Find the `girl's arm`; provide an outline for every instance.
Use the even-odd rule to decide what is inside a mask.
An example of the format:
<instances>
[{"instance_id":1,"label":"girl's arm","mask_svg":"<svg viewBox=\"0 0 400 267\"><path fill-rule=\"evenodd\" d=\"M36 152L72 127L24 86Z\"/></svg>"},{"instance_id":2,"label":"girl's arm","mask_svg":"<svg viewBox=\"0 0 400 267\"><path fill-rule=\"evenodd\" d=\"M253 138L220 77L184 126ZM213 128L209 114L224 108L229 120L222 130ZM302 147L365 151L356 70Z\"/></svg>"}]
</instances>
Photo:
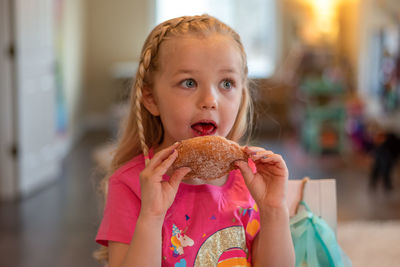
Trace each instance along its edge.
<instances>
[{"instance_id":1,"label":"girl's arm","mask_svg":"<svg viewBox=\"0 0 400 267\"><path fill-rule=\"evenodd\" d=\"M264 212L264 214L260 214L260 231L256 237L253 246L252 254L253 260L253 266L294 266L295 262L294 251L291 236L289 225L289 216L288 211L277 209L268 212Z\"/></svg>"},{"instance_id":2,"label":"girl's arm","mask_svg":"<svg viewBox=\"0 0 400 267\"><path fill-rule=\"evenodd\" d=\"M235 162L241 171L247 186L252 196L258 205L260 212L260 231L253 243L252 258L253 266L294 266L295 262L294 250L290 232L289 219L289 213L286 201L286 197L288 176L288 171L285 163L281 156L260 148L253 147L249 148L247 146L244 150L256 164L257 171L255 174L245 161Z\"/></svg>"},{"instance_id":3,"label":"girl's arm","mask_svg":"<svg viewBox=\"0 0 400 267\"><path fill-rule=\"evenodd\" d=\"M161 252L162 248L161 233L162 225L163 221L159 221L151 219L146 219L139 216L136 225L134 234L130 245L117 242L109 242L109 266L112 267L116 266L120 267L127 266L161 266Z\"/></svg>"},{"instance_id":4,"label":"girl's arm","mask_svg":"<svg viewBox=\"0 0 400 267\"><path fill-rule=\"evenodd\" d=\"M176 148L177 144L163 150L156 154L145 169L140 173L141 197L141 208L131 243L129 245L116 242L109 242L109 267L146 266L161 266L162 250L162 226L166 212L173 202L180 183L182 179L190 170L189 168L181 168L175 171L168 181L163 181L163 176L175 160L177 156Z\"/></svg>"}]
</instances>

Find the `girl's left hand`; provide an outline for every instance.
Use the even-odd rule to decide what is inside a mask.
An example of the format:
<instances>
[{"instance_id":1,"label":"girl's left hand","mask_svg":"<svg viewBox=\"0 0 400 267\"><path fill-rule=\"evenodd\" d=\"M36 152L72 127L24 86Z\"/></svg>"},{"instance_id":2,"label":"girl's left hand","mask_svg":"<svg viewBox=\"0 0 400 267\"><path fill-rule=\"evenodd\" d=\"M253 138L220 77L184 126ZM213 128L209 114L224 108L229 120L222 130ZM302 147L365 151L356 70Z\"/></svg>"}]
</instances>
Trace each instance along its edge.
<instances>
[{"instance_id":1,"label":"girl's left hand","mask_svg":"<svg viewBox=\"0 0 400 267\"><path fill-rule=\"evenodd\" d=\"M244 147L244 152L252 159L256 166L257 171L255 174L246 161L238 161L234 163L240 169L246 184L252 196L261 210L265 208L274 208L272 209L281 208L287 208L286 201L286 196L288 176L288 169L281 155L272 152L259 147Z\"/></svg>"}]
</instances>

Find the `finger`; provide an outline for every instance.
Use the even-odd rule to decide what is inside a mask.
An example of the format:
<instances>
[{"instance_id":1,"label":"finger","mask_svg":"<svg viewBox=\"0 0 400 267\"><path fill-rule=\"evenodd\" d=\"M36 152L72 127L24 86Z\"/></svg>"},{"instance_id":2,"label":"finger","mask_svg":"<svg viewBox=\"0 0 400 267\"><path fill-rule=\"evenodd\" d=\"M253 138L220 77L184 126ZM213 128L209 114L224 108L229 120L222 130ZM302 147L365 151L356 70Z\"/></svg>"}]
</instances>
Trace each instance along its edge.
<instances>
[{"instance_id":1,"label":"finger","mask_svg":"<svg viewBox=\"0 0 400 267\"><path fill-rule=\"evenodd\" d=\"M164 175L171 166L175 160L177 158L178 154L177 150L174 149L170 155L166 158L156 167L155 166L154 173L156 175Z\"/></svg>"},{"instance_id":2,"label":"finger","mask_svg":"<svg viewBox=\"0 0 400 267\"><path fill-rule=\"evenodd\" d=\"M273 153L275 152L269 151L263 150L265 151L260 151L255 153L255 154L250 155L251 159L254 161L256 161L260 159L264 158L264 159L269 157L275 154Z\"/></svg>"},{"instance_id":3,"label":"finger","mask_svg":"<svg viewBox=\"0 0 400 267\"><path fill-rule=\"evenodd\" d=\"M284 164L284 161L281 155L277 154L270 154L272 155L267 155L259 157L259 159L258 160L262 162L275 162Z\"/></svg>"},{"instance_id":4,"label":"finger","mask_svg":"<svg viewBox=\"0 0 400 267\"><path fill-rule=\"evenodd\" d=\"M186 167L182 167L174 171L174 172L170 178L168 182L174 189L177 189L182 180L191 170L190 168Z\"/></svg>"},{"instance_id":5,"label":"finger","mask_svg":"<svg viewBox=\"0 0 400 267\"><path fill-rule=\"evenodd\" d=\"M282 175L287 176L288 174L288 170L285 161L278 155L279 156L269 157L271 158L259 159L261 160L257 161L257 164L261 164L262 166L259 165L257 166L261 169L260 170L264 167L261 167L264 166L269 169L270 172L280 176Z\"/></svg>"},{"instance_id":6,"label":"finger","mask_svg":"<svg viewBox=\"0 0 400 267\"><path fill-rule=\"evenodd\" d=\"M234 165L238 167L240 170L244 179L246 184L249 185L252 181L254 177L254 174L252 170L246 161L239 160L235 162L234 161Z\"/></svg>"},{"instance_id":7,"label":"finger","mask_svg":"<svg viewBox=\"0 0 400 267\"><path fill-rule=\"evenodd\" d=\"M269 154L274 152L267 150L261 147L247 146L243 148L243 151L250 156L253 155L261 153L265 153L268 152Z\"/></svg>"},{"instance_id":8,"label":"finger","mask_svg":"<svg viewBox=\"0 0 400 267\"><path fill-rule=\"evenodd\" d=\"M262 158L258 160L257 163L260 163L274 165L279 165L277 166L283 165L280 163L282 162L274 158Z\"/></svg>"},{"instance_id":9,"label":"finger","mask_svg":"<svg viewBox=\"0 0 400 267\"><path fill-rule=\"evenodd\" d=\"M286 164L282 156L278 154L273 154L269 155L263 156L256 160L257 163L261 162L262 163L271 164L275 164L280 166L281 167L286 167Z\"/></svg>"},{"instance_id":10,"label":"finger","mask_svg":"<svg viewBox=\"0 0 400 267\"><path fill-rule=\"evenodd\" d=\"M154 155L150 162L149 166L155 167L158 165L170 156L174 151L180 143L178 142L176 142L176 143L160 151Z\"/></svg>"},{"instance_id":11,"label":"finger","mask_svg":"<svg viewBox=\"0 0 400 267\"><path fill-rule=\"evenodd\" d=\"M253 146L245 146L244 149L248 151L257 151L255 152L260 151L265 151L265 148Z\"/></svg>"}]
</instances>

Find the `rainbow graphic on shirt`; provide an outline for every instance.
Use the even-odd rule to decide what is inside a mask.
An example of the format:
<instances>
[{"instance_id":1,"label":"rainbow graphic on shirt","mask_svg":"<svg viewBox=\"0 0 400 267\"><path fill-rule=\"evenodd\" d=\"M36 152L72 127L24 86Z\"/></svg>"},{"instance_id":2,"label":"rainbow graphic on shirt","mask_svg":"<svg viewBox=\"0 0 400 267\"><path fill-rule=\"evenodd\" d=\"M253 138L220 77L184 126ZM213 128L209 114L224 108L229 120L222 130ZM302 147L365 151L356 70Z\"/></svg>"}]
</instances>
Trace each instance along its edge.
<instances>
[{"instance_id":1,"label":"rainbow graphic on shirt","mask_svg":"<svg viewBox=\"0 0 400 267\"><path fill-rule=\"evenodd\" d=\"M241 267L247 267L251 266L249 262L247 260L247 256L245 251L240 248L233 248L224 252L220 257L218 261L217 267L230 267L234 266Z\"/></svg>"}]
</instances>

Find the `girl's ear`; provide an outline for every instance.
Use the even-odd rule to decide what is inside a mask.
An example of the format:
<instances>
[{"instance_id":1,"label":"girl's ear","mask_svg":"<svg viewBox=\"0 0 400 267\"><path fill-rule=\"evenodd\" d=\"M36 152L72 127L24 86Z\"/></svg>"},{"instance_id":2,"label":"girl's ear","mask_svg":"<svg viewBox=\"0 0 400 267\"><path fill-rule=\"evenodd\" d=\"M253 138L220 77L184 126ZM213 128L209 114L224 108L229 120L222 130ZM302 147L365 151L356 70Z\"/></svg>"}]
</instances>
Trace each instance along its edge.
<instances>
[{"instance_id":1,"label":"girl's ear","mask_svg":"<svg viewBox=\"0 0 400 267\"><path fill-rule=\"evenodd\" d=\"M155 98L151 88L150 88L146 86L142 88L142 102L146 109L154 116L159 116L160 114Z\"/></svg>"}]
</instances>

